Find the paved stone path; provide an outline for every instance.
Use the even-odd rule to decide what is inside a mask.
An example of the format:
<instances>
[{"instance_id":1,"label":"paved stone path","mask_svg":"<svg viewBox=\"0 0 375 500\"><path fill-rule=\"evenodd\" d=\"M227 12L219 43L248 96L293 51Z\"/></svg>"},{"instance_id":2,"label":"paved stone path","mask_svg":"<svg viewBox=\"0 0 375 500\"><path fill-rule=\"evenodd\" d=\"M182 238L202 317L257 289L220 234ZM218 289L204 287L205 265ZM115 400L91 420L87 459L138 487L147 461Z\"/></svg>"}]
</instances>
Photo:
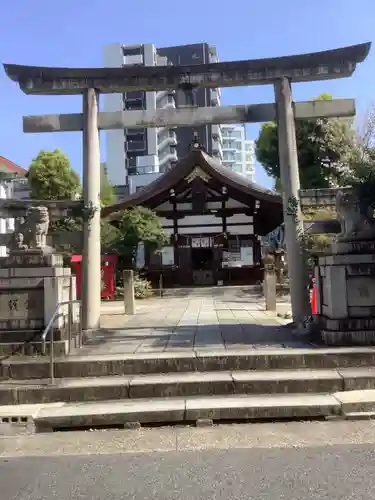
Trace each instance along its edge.
<instances>
[{"instance_id":1,"label":"paved stone path","mask_svg":"<svg viewBox=\"0 0 375 500\"><path fill-rule=\"evenodd\" d=\"M124 316L122 302L103 304L102 309L101 331L81 350L79 354L95 354L177 351L188 351L207 348L213 350L238 349L260 346L265 347L306 347L306 345L292 339L290 331L280 326L291 321L280 317L274 312L265 311L263 300L255 295L243 294L231 291L219 297L156 298L138 302L136 316ZM278 305L278 313L283 314L290 312L289 298L282 298Z\"/></svg>"}]
</instances>

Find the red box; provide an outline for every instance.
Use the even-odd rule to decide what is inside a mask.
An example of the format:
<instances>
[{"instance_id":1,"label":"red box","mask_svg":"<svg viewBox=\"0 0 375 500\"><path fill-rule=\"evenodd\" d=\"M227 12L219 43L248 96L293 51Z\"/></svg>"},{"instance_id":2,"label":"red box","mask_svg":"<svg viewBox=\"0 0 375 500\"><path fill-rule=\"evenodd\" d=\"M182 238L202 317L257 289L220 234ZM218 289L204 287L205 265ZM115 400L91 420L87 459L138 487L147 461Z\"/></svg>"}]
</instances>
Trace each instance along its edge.
<instances>
[{"instance_id":1,"label":"red box","mask_svg":"<svg viewBox=\"0 0 375 500\"><path fill-rule=\"evenodd\" d=\"M113 300L115 297L115 273L117 261L117 256L111 255L102 255L101 260L102 264L101 269L102 280L101 297L103 299ZM72 255L71 260L71 264L76 278L77 298L81 298L82 288L82 255Z\"/></svg>"}]
</instances>

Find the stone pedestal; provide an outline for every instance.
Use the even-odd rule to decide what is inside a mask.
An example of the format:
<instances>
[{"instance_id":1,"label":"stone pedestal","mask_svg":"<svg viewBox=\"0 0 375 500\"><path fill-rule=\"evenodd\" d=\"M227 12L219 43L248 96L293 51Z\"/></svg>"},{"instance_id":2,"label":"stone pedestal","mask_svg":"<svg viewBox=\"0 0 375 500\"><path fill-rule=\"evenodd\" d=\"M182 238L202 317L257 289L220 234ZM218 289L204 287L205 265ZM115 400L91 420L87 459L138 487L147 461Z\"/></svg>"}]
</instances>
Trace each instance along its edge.
<instances>
[{"instance_id":1,"label":"stone pedestal","mask_svg":"<svg viewBox=\"0 0 375 500\"><path fill-rule=\"evenodd\" d=\"M76 288L75 277L71 275L71 269L63 267L63 255L52 253L47 253L41 250L13 250L8 257L1 259L0 270L0 354L11 354L15 352L30 353L41 350L41 335L52 317L58 303L76 299ZM68 351L69 325L69 305L60 307L60 313L52 326L56 345L57 353L64 353ZM80 322L79 305L75 303L72 307L72 324L71 332L73 337L78 334Z\"/></svg>"},{"instance_id":2,"label":"stone pedestal","mask_svg":"<svg viewBox=\"0 0 375 500\"><path fill-rule=\"evenodd\" d=\"M276 283L275 262L275 258L272 254L267 254L264 259L264 282L263 284L265 300L266 310L269 311L276 311L277 302L276 297Z\"/></svg>"},{"instance_id":3,"label":"stone pedestal","mask_svg":"<svg viewBox=\"0 0 375 500\"><path fill-rule=\"evenodd\" d=\"M125 314L132 315L136 314L135 298L134 289L134 275L133 270L124 270L123 274L124 290L124 310Z\"/></svg>"},{"instance_id":4,"label":"stone pedestal","mask_svg":"<svg viewBox=\"0 0 375 500\"><path fill-rule=\"evenodd\" d=\"M327 345L375 345L375 241L358 241L339 241L336 245L334 254L320 257L316 271L318 314L321 330L321 340Z\"/></svg>"}]
</instances>

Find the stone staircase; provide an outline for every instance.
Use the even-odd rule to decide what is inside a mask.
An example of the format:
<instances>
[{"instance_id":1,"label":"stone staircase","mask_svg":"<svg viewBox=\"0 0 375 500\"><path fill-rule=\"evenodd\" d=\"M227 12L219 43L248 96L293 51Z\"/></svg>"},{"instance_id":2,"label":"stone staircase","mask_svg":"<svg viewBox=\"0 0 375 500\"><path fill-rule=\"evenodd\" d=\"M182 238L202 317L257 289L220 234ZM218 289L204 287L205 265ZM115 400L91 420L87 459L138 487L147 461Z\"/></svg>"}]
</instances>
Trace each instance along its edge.
<instances>
[{"instance_id":1,"label":"stone staircase","mask_svg":"<svg viewBox=\"0 0 375 500\"><path fill-rule=\"evenodd\" d=\"M375 407L375 348L250 349L237 351L233 350L214 352L207 350L190 352L149 353L126 355L74 356L56 359L54 384L49 383L49 358L38 358L31 360L10 358L1 362L0 403L0 433L10 428L31 428L40 431L108 425L137 426L141 424L197 423L227 420L240 420L308 418L371 417Z\"/></svg>"}]
</instances>

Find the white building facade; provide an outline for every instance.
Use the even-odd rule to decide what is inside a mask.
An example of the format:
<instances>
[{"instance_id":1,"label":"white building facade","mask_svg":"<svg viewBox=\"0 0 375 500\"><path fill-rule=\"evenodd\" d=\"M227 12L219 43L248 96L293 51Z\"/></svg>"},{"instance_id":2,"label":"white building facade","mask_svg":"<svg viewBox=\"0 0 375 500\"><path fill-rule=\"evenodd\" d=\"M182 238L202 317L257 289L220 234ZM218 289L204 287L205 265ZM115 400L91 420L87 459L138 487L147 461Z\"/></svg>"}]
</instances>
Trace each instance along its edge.
<instances>
[{"instance_id":1,"label":"white building facade","mask_svg":"<svg viewBox=\"0 0 375 500\"><path fill-rule=\"evenodd\" d=\"M106 164L109 182L115 186L117 195L131 194L154 180L176 163L180 156L185 156L195 130L186 128L175 129L164 127L160 128L113 130L106 131ZM171 64L198 64L204 62L217 62L216 49L206 44L197 44L189 46L157 48L152 44L127 45L112 44L104 47L103 57L105 67L121 67L125 65L164 66ZM197 102L189 103L189 97L182 92L170 90L159 92L129 92L122 94L105 94L104 99L104 110L108 112L126 110L153 110L186 105L220 106L220 89L201 89ZM222 159L220 126L209 125L201 128L197 132L208 153Z\"/></svg>"},{"instance_id":2,"label":"white building facade","mask_svg":"<svg viewBox=\"0 0 375 500\"><path fill-rule=\"evenodd\" d=\"M0 235L6 234L14 232L14 219L9 218L5 219L6 218L0 218ZM0 178L0 200L4 200L12 198L12 187L10 183L2 182ZM4 257L8 255L7 247L3 245L0 245L0 257Z\"/></svg>"},{"instance_id":3,"label":"white building facade","mask_svg":"<svg viewBox=\"0 0 375 500\"><path fill-rule=\"evenodd\" d=\"M253 140L247 140L245 125L221 125L222 139L222 148L223 156L222 163L227 167L253 181L255 174L255 144Z\"/></svg>"}]
</instances>

